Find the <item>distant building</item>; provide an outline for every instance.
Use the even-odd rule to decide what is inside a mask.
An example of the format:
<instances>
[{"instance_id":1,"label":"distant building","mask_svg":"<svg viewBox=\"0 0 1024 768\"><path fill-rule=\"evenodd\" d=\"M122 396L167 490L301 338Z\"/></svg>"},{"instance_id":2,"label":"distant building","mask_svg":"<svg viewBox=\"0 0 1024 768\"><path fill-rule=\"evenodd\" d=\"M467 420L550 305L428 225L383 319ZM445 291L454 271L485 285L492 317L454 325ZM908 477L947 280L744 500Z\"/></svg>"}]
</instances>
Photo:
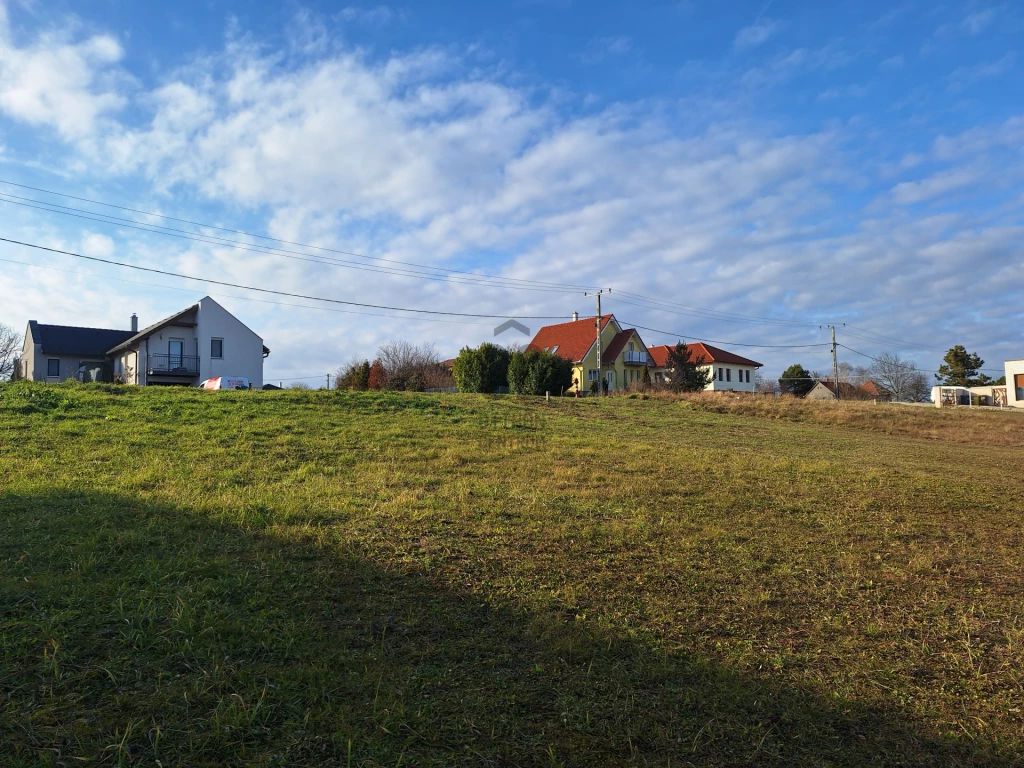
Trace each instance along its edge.
<instances>
[{"instance_id":1,"label":"distant building","mask_svg":"<svg viewBox=\"0 0 1024 768\"><path fill-rule=\"evenodd\" d=\"M730 391L755 392L755 372L763 364L700 341L687 343L691 361L704 360L703 368L711 372L711 380L705 389L709 391ZM673 347L666 345L648 348L653 362L653 382L658 383L670 381L672 370L669 366L669 353Z\"/></svg>"}]
</instances>

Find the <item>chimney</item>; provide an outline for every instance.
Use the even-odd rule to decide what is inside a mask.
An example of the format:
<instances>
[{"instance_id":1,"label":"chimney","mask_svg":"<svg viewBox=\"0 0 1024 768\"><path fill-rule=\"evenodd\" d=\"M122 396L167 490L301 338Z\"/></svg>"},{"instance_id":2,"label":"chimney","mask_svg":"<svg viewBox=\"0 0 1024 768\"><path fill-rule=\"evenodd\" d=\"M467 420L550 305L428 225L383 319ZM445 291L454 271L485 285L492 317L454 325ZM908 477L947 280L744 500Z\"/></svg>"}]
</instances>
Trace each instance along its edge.
<instances>
[{"instance_id":1,"label":"chimney","mask_svg":"<svg viewBox=\"0 0 1024 768\"><path fill-rule=\"evenodd\" d=\"M578 316L578 312L574 311L572 317L573 322L578 321L579 317Z\"/></svg>"},{"instance_id":2,"label":"chimney","mask_svg":"<svg viewBox=\"0 0 1024 768\"><path fill-rule=\"evenodd\" d=\"M131 316L131 330L134 334L138 332L138 321L137 314L133 313Z\"/></svg>"}]
</instances>

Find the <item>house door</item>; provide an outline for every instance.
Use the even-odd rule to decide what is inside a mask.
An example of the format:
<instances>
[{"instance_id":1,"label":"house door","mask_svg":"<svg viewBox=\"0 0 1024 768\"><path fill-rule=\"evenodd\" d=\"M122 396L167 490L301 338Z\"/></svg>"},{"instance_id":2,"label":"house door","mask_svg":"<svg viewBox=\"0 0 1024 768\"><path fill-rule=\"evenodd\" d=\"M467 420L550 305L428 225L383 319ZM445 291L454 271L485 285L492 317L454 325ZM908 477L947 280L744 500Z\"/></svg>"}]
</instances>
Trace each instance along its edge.
<instances>
[{"instance_id":1,"label":"house door","mask_svg":"<svg viewBox=\"0 0 1024 768\"><path fill-rule=\"evenodd\" d=\"M614 388L615 378L615 374L614 370L605 372L606 377L607 389L610 393Z\"/></svg>"},{"instance_id":2,"label":"house door","mask_svg":"<svg viewBox=\"0 0 1024 768\"><path fill-rule=\"evenodd\" d=\"M183 368L183 350L184 340L172 339L169 342L169 363L168 368L172 370Z\"/></svg>"}]
</instances>

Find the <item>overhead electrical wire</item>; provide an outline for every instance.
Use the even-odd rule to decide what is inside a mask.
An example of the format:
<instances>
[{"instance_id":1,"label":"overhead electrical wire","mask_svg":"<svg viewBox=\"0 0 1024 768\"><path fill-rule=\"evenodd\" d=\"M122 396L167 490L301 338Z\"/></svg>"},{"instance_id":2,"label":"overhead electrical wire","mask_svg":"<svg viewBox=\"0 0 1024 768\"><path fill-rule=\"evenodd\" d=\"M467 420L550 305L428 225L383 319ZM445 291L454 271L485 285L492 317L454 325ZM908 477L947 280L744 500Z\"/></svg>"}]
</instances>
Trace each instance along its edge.
<instances>
[{"instance_id":1,"label":"overhead electrical wire","mask_svg":"<svg viewBox=\"0 0 1024 768\"><path fill-rule=\"evenodd\" d=\"M37 205L0 191L0 202L112 225L197 242L226 246L245 251L283 256L294 260L386 274L485 287L558 293L577 292L575 288L552 288L490 282L388 267L382 267L309 254L236 241L154 225L150 225L92 212L83 212L63 206L55 206L67 210L55 210L49 202ZM498 281L505 278L492 278Z\"/></svg>"},{"instance_id":2,"label":"overhead electrical wire","mask_svg":"<svg viewBox=\"0 0 1024 768\"><path fill-rule=\"evenodd\" d=\"M613 299L618 295L683 309L692 312L697 312L705 314L712 318L719 319L740 319L751 321L812 327L817 327L822 323L807 321L785 320L760 316L754 316L690 306L662 299L655 298L616 289L610 294Z\"/></svg>"},{"instance_id":3,"label":"overhead electrical wire","mask_svg":"<svg viewBox=\"0 0 1024 768\"><path fill-rule=\"evenodd\" d=\"M647 305L620 299L614 291L610 295L611 299L623 304L645 309L652 309L670 314L714 320L719 322L750 323L766 325L776 325L790 327L804 327L817 326L817 324L780 320L776 321L764 319L750 319L739 317L726 317L706 314L704 310L694 309L685 310L675 309L668 309L664 307Z\"/></svg>"},{"instance_id":4,"label":"overhead electrical wire","mask_svg":"<svg viewBox=\"0 0 1024 768\"><path fill-rule=\"evenodd\" d=\"M371 256L354 252L282 239L238 229L234 229L134 208L18 183L0 178L0 183L41 193L161 219L253 238L342 255L400 265L404 267L414 267L491 280L496 280L550 288L562 288L576 290L588 290L594 286L577 285L498 276L470 271ZM49 203L31 198L19 198L23 200L33 200L44 205L67 208L54 203ZM100 216L107 215L89 211Z\"/></svg>"},{"instance_id":5,"label":"overhead electrical wire","mask_svg":"<svg viewBox=\"0 0 1024 768\"><path fill-rule=\"evenodd\" d=\"M311 310L408 321L488 326L493 324L462 319L456 320L433 317L411 317L354 310L277 301L233 294L216 292L209 294L214 297L228 298L270 305ZM32 268L54 271L135 285L139 285L193 294L195 293L194 289L180 287L127 279L53 266L2 258L0 262L15 264Z\"/></svg>"},{"instance_id":6,"label":"overhead electrical wire","mask_svg":"<svg viewBox=\"0 0 1024 768\"><path fill-rule=\"evenodd\" d=\"M687 337L694 341L716 344L723 344L728 346L739 347L774 348L805 348L812 347L831 346L830 343L795 344L785 345L772 345L741 343L707 339L690 336L676 332L657 329L631 323L623 318L624 326L676 337L680 339Z\"/></svg>"},{"instance_id":7,"label":"overhead electrical wire","mask_svg":"<svg viewBox=\"0 0 1024 768\"><path fill-rule=\"evenodd\" d=\"M879 358L873 356L859 351L841 343L837 343L837 346L876 362L880 362ZM975 370L986 371L1004 371L1004 369L996 368L986 368L982 367ZM916 369L917 372L926 373L941 373L935 370Z\"/></svg>"},{"instance_id":8,"label":"overhead electrical wire","mask_svg":"<svg viewBox=\"0 0 1024 768\"><path fill-rule=\"evenodd\" d=\"M261 288L235 283L199 277L97 257L20 241L0 236L0 241L35 249L131 269L218 285L270 294L351 306L430 315L479 318L504 319L561 320L562 316L538 316L495 314L465 313L389 306L307 295L271 289Z\"/></svg>"}]
</instances>

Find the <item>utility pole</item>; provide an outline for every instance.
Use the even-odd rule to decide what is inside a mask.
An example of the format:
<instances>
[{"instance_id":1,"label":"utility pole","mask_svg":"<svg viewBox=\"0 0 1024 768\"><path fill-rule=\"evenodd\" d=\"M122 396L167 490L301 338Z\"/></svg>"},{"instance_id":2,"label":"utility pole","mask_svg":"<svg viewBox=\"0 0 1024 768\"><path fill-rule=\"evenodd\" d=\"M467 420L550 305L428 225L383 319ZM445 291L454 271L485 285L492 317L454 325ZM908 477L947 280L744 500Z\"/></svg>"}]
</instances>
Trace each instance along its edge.
<instances>
[{"instance_id":1,"label":"utility pole","mask_svg":"<svg viewBox=\"0 0 1024 768\"><path fill-rule=\"evenodd\" d=\"M585 293L584 296L593 295L596 297L596 316L595 320L596 332L596 353L597 357L598 387L598 396L604 396L604 383L602 362L601 323L601 296L606 293L610 293L611 289L604 289L593 294Z\"/></svg>"},{"instance_id":2,"label":"utility pole","mask_svg":"<svg viewBox=\"0 0 1024 768\"><path fill-rule=\"evenodd\" d=\"M834 325L825 326L831 330L831 347L833 362L833 378L835 389L836 400L841 399L840 390L839 374L837 354L836 330Z\"/></svg>"},{"instance_id":3,"label":"utility pole","mask_svg":"<svg viewBox=\"0 0 1024 768\"><path fill-rule=\"evenodd\" d=\"M330 383L331 374L328 373L326 376L327 382L327 388L328 392L331 388Z\"/></svg>"}]
</instances>

